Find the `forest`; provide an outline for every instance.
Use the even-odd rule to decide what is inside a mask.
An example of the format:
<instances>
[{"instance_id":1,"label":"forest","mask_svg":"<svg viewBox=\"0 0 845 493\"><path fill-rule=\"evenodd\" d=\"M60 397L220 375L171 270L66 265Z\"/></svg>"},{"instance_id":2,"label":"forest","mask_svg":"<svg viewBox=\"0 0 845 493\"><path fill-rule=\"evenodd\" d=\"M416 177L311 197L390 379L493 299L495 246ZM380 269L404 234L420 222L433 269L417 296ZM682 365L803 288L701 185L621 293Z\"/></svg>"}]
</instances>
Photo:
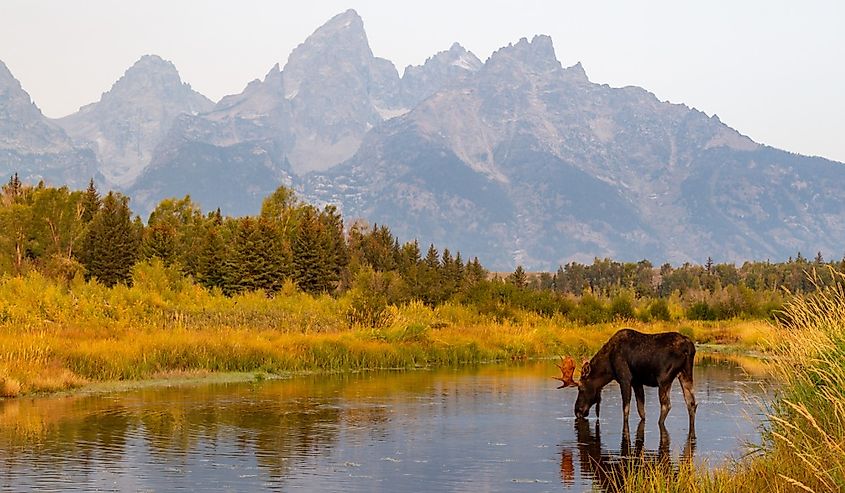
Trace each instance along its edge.
<instances>
[{"instance_id":1,"label":"forest","mask_svg":"<svg viewBox=\"0 0 845 493\"><path fill-rule=\"evenodd\" d=\"M401 243L386 225L371 225L359 220L347 225L335 206L316 207L299 200L291 189L282 186L264 200L258 216L230 217L217 210L204 212L189 196L162 200L145 221L132 212L128 198L116 192L99 193L92 179L86 190L23 184L14 174L0 191L0 276L20 276L34 271L63 284L79 277L110 287L119 284L131 285L134 265L156 259L204 288L229 296L259 290L269 297L277 294L288 281L305 294L338 296L351 292L354 307L353 316L373 324L387 307L417 301L433 307L447 302L468 306L499 320L513 318L519 309L547 316L559 315L584 325L620 320L714 320L771 318L782 306L788 293L807 293L832 282L832 269L845 269L845 260L826 262L819 253L811 260L801 254L782 262L748 261L740 265L714 262L708 258L703 264L653 265L650 261L626 262L595 258L592 264L569 262L555 272L527 273L520 265L511 273L491 273L474 257L430 244L425 248L416 240Z\"/></svg>"}]
</instances>

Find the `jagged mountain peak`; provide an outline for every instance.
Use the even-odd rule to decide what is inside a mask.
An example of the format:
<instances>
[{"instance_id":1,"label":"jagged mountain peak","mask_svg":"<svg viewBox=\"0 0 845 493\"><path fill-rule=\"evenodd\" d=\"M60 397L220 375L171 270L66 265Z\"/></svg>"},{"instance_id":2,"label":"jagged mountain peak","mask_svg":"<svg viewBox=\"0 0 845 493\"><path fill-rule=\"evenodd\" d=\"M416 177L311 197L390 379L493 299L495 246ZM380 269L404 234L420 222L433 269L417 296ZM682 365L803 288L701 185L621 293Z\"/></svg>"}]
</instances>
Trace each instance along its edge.
<instances>
[{"instance_id":1,"label":"jagged mountain peak","mask_svg":"<svg viewBox=\"0 0 845 493\"><path fill-rule=\"evenodd\" d=\"M198 104L207 102L209 107L211 102L191 89L190 85L182 81L178 71L173 63L156 55L144 55L125 71L124 75L114 84L108 92L103 94L101 101L111 98L123 98L148 97L149 93L165 98L174 98L189 97L197 99L201 98L207 100Z\"/></svg>"},{"instance_id":2,"label":"jagged mountain peak","mask_svg":"<svg viewBox=\"0 0 845 493\"><path fill-rule=\"evenodd\" d=\"M341 13L337 14L315 31L315 33L322 33L335 32L345 30L358 30L363 31L363 20L357 12L353 9L349 9Z\"/></svg>"},{"instance_id":3,"label":"jagged mountain peak","mask_svg":"<svg viewBox=\"0 0 845 493\"><path fill-rule=\"evenodd\" d=\"M439 52L427 59L423 65L410 65L406 67L401 82L403 99L408 106L412 107L441 89L463 80L471 74L477 72L484 64L473 54L455 41L448 50Z\"/></svg>"},{"instance_id":4,"label":"jagged mountain peak","mask_svg":"<svg viewBox=\"0 0 845 493\"><path fill-rule=\"evenodd\" d=\"M99 101L82 107L78 112L56 121L79 142L87 142L96 149L101 161L101 172L110 183L121 186L130 185L149 163L154 149L179 114L201 113L211 110L215 103L191 88L189 84L183 82L174 64L156 55L145 55L135 62L111 88L103 94Z\"/></svg>"},{"instance_id":5,"label":"jagged mountain peak","mask_svg":"<svg viewBox=\"0 0 845 493\"><path fill-rule=\"evenodd\" d=\"M564 69L564 73L569 77L573 79L589 82L589 79L580 61L574 65Z\"/></svg>"},{"instance_id":6,"label":"jagged mountain peak","mask_svg":"<svg viewBox=\"0 0 845 493\"><path fill-rule=\"evenodd\" d=\"M514 64L518 64L534 72L546 72L560 69L561 65L556 56L552 40L548 35L535 35L530 41L524 37L515 44L511 44L498 50L491 55L485 66L496 67L503 65L510 66Z\"/></svg>"},{"instance_id":7,"label":"jagged mountain peak","mask_svg":"<svg viewBox=\"0 0 845 493\"><path fill-rule=\"evenodd\" d=\"M440 52L426 61L426 63L437 62L448 64L468 71L476 71L480 69L483 64L479 58L455 41L447 51Z\"/></svg>"},{"instance_id":8,"label":"jagged mountain peak","mask_svg":"<svg viewBox=\"0 0 845 493\"><path fill-rule=\"evenodd\" d=\"M62 147L67 147L68 141L67 137L49 122L6 65L0 60L0 145L14 146L15 142L26 143L27 149L47 145L51 138L61 142ZM26 130L27 126L31 129L31 133Z\"/></svg>"},{"instance_id":9,"label":"jagged mountain peak","mask_svg":"<svg viewBox=\"0 0 845 493\"><path fill-rule=\"evenodd\" d=\"M90 150L76 147L63 129L44 116L5 64L0 60L0 176L8 176L17 172L22 180L33 182L43 180L52 184L68 184L72 186L81 186L83 177L89 177L95 174L96 158Z\"/></svg>"},{"instance_id":10,"label":"jagged mountain peak","mask_svg":"<svg viewBox=\"0 0 845 493\"><path fill-rule=\"evenodd\" d=\"M2 60L0 60L0 88L10 84L17 84L19 88L19 82L14 77L11 72Z\"/></svg>"},{"instance_id":11,"label":"jagged mountain peak","mask_svg":"<svg viewBox=\"0 0 845 493\"><path fill-rule=\"evenodd\" d=\"M290 54L288 65L304 53L315 50L334 49L344 50L353 49L363 49L371 54L362 19L355 10L350 9L333 17L317 29Z\"/></svg>"}]
</instances>

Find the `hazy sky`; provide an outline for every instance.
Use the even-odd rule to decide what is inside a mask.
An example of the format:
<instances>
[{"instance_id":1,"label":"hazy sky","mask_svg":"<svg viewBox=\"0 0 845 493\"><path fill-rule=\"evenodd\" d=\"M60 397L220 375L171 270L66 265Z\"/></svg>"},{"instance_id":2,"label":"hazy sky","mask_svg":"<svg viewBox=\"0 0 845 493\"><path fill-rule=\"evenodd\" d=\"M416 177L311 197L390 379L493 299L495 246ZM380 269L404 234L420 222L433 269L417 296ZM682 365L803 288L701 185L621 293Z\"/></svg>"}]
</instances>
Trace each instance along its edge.
<instances>
[{"instance_id":1,"label":"hazy sky","mask_svg":"<svg viewBox=\"0 0 845 493\"><path fill-rule=\"evenodd\" d=\"M845 1L648 1L441 1L376 1L148 0L129 2L110 0L0 0L0 57L47 116L60 117L98 99L140 55L154 53L174 62L184 80L213 100L241 91L250 80L263 77L276 61L284 64L290 51L330 17L352 7L362 16L373 53L393 61L401 72L407 64L419 64L456 40L484 60L498 47L535 34L549 34L564 67L581 61L592 81L616 86L639 85L655 93L662 100L685 103L712 115L759 142L796 152L845 161Z\"/></svg>"}]
</instances>

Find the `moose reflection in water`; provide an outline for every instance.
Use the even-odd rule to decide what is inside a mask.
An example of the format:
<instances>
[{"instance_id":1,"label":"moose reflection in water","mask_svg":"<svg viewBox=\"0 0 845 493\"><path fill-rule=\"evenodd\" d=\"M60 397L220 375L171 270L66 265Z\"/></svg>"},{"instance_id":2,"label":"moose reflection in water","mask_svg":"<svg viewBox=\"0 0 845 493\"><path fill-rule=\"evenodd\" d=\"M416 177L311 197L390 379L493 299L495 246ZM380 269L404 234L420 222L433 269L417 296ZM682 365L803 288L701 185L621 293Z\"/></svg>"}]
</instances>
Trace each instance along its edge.
<instances>
[{"instance_id":1,"label":"moose reflection in water","mask_svg":"<svg viewBox=\"0 0 845 493\"><path fill-rule=\"evenodd\" d=\"M654 467L669 474L675 469L671 456L671 442L669 433L665 426L659 424L660 440L656 450L645 449L645 421L640 419L632 448L629 427L626 421L623 425L621 442L616 453L604 449L599 420L595 421L594 430L587 419L575 419L575 430L577 441L576 451L571 447L561 448L560 471L563 484L569 486L575 484L575 452L577 452L581 475L585 478L592 478L599 487L606 491L623 491L625 473L643 466ZM690 430L687 435L685 444L679 460L683 463L692 461L695 453L696 441L694 431Z\"/></svg>"}]
</instances>

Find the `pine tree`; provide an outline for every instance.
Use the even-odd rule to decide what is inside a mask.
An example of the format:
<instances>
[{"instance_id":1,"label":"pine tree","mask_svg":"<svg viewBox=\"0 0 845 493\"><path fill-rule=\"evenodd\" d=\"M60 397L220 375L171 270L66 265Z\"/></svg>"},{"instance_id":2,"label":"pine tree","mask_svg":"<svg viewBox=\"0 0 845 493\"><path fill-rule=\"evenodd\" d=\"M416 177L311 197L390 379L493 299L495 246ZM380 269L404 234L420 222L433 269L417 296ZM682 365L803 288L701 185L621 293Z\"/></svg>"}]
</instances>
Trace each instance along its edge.
<instances>
[{"instance_id":1,"label":"pine tree","mask_svg":"<svg viewBox=\"0 0 845 493\"><path fill-rule=\"evenodd\" d=\"M81 203L82 207L82 212L81 219L83 223L88 224L93 218L101 206L102 203L92 178L90 179L88 187L84 193Z\"/></svg>"},{"instance_id":2,"label":"pine tree","mask_svg":"<svg viewBox=\"0 0 845 493\"><path fill-rule=\"evenodd\" d=\"M219 288L223 289L225 284L225 265L227 254L226 246L221 236L220 225L212 224L206 231L202 241L202 246L197 263L198 267L197 278L200 284L207 288Z\"/></svg>"},{"instance_id":3,"label":"pine tree","mask_svg":"<svg viewBox=\"0 0 845 493\"><path fill-rule=\"evenodd\" d=\"M102 206L93 218L84 239L80 260L85 267L87 278L95 278L105 285L110 287L118 283L131 284L132 269L137 257L139 242L137 230L131 219L131 212L128 206L128 198L114 193L110 192L103 201Z\"/></svg>"},{"instance_id":4,"label":"pine tree","mask_svg":"<svg viewBox=\"0 0 845 493\"><path fill-rule=\"evenodd\" d=\"M428 250L424 261L425 265L431 269L439 270L441 266L439 257L439 253L433 244L431 244Z\"/></svg>"},{"instance_id":5,"label":"pine tree","mask_svg":"<svg viewBox=\"0 0 845 493\"><path fill-rule=\"evenodd\" d=\"M223 290L226 294L231 294L261 289L269 293L273 293L280 289L289 270L285 254L281 247L277 231L269 221L262 219L257 221L249 216L239 221L236 229L231 253L226 260Z\"/></svg>"},{"instance_id":6,"label":"pine tree","mask_svg":"<svg viewBox=\"0 0 845 493\"><path fill-rule=\"evenodd\" d=\"M154 224L144 230L141 251L141 257L144 259L157 258L161 259L165 266L170 266L175 262L179 253L177 246L177 237L175 229L166 224Z\"/></svg>"},{"instance_id":7,"label":"pine tree","mask_svg":"<svg viewBox=\"0 0 845 493\"><path fill-rule=\"evenodd\" d=\"M344 236L343 225L343 221L341 216L334 205L327 205L319 216L320 234L320 242L322 254L326 257L328 290L335 289L340 281L342 273L349 263L349 249Z\"/></svg>"},{"instance_id":8,"label":"pine tree","mask_svg":"<svg viewBox=\"0 0 845 493\"><path fill-rule=\"evenodd\" d=\"M522 266L518 265L515 270L512 274L508 276L507 281L511 284L519 288L525 288L528 282L527 280L527 276Z\"/></svg>"},{"instance_id":9,"label":"pine tree","mask_svg":"<svg viewBox=\"0 0 845 493\"><path fill-rule=\"evenodd\" d=\"M483 281L487 278L487 271L483 267L476 256L472 261L467 264L465 277L469 285L474 285L479 283Z\"/></svg>"},{"instance_id":10,"label":"pine tree","mask_svg":"<svg viewBox=\"0 0 845 493\"><path fill-rule=\"evenodd\" d=\"M314 294L328 291L331 283L331 271L329 253L324 249L325 245L321 241L321 229L318 220L312 212L304 216L297 231L292 244L293 266L293 278L299 288L306 292Z\"/></svg>"},{"instance_id":11,"label":"pine tree","mask_svg":"<svg viewBox=\"0 0 845 493\"><path fill-rule=\"evenodd\" d=\"M23 185L18 176L18 174L16 171L10 178L9 182L2 187L3 195L8 198L8 203L14 203L18 202L23 194Z\"/></svg>"}]
</instances>

